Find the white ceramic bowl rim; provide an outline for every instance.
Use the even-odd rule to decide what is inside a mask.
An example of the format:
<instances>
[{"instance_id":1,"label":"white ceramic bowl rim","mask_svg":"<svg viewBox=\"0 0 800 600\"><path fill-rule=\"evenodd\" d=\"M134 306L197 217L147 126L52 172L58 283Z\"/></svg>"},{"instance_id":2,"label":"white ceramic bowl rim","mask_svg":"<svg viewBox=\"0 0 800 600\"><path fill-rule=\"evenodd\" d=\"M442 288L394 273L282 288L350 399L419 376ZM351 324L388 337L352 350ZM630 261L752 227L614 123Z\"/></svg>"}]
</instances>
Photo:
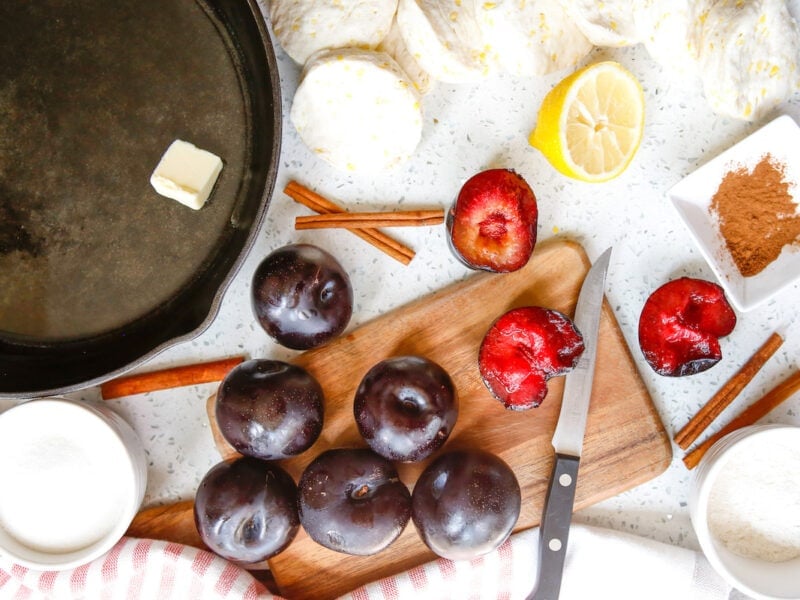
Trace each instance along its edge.
<instances>
[{"instance_id":1,"label":"white ceramic bowl rim","mask_svg":"<svg viewBox=\"0 0 800 600\"><path fill-rule=\"evenodd\" d=\"M704 554L716 571L732 586L757 600L800 600L800 557L782 562L773 562L740 556L727 549L723 544L715 539L708 526L707 515L710 493L717 476L726 464L733 450L744 443L751 444L757 437L780 435L800 436L800 426L772 424L746 427L729 434L717 442L706 454L698 466L690 499L690 511L692 523Z\"/></svg>"},{"instance_id":2,"label":"white ceramic bowl rim","mask_svg":"<svg viewBox=\"0 0 800 600\"><path fill-rule=\"evenodd\" d=\"M0 414L1 419L5 414L22 409L32 403L66 403L84 410L86 414L98 420L112 432L115 440L123 448L126 461L125 466L121 465L130 481L132 493L120 511L119 518L114 527L94 542L77 550L61 553L49 553L28 547L11 536L0 525L0 553L15 563L36 570L67 570L86 564L108 552L124 535L143 500L147 477L145 452L139 438L131 427L116 413L105 407L92 405L86 402L59 397L47 397L28 400L17 405Z\"/></svg>"}]
</instances>

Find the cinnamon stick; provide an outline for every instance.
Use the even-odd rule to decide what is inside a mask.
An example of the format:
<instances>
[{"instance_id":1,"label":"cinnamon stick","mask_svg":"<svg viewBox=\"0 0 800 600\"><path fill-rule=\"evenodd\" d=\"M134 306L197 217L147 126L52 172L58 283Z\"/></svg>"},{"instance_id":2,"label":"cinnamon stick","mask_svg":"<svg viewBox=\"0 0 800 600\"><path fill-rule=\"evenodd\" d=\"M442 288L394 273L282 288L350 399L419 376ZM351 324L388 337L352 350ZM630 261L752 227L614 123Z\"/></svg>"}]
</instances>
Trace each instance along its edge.
<instances>
[{"instance_id":1,"label":"cinnamon stick","mask_svg":"<svg viewBox=\"0 0 800 600\"><path fill-rule=\"evenodd\" d=\"M765 416L800 389L800 371L795 371L792 375L776 386L737 416L726 426L710 437L686 455L683 460L688 469L692 469L698 464L703 456L712 445L727 434L744 427L752 425Z\"/></svg>"},{"instance_id":2,"label":"cinnamon stick","mask_svg":"<svg viewBox=\"0 0 800 600\"><path fill-rule=\"evenodd\" d=\"M349 231L405 265L409 264L415 254L412 249L398 242L389 236L373 228L366 228L362 229L350 229ZM343 208L295 181L289 181L283 192L297 202L321 214L345 213Z\"/></svg>"},{"instance_id":3,"label":"cinnamon stick","mask_svg":"<svg viewBox=\"0 0 800 600\"><path fill-rule=\"evenodd\" d=\"M442 224L444 220L444 210L440 209L432 210L399 211L389 212L353 212L335 213L295 217L295 230L330 228L370 228L404 226L425 226Z\"/></svg>"},{"instance_id":4,"label":"cinnamon stick","mask_svg":"<svg viewBox=\"0 0 800 600\"><path fill-rule=\"evenodd\" d=\"M236 357L202 363L168 368L166 369L122 377L102 384L100 389L102 398L108 400L143 393L191 385L221 381L231 369L243 361L245 357Z\"/></svg>"},{"instance_id":5,"label":"cinnamon stick","mask_svg":"<svg viewBox=\"0 0 800 600\"><path fill-rule=\"evenodd\" d=\"M718 391L674 437L674 441L683 449L687 449L738 395L782 344L784 339L775 331L770 336L754 354Z\"/></svg>"}]
</instances>

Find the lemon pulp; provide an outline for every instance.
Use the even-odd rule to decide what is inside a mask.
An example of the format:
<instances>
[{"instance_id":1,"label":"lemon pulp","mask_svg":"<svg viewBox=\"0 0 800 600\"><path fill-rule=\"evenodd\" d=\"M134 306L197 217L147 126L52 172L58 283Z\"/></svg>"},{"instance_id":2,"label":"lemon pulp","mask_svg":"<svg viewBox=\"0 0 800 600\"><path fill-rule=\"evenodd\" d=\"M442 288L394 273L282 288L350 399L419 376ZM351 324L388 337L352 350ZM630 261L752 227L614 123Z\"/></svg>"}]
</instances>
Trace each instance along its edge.
<instances>
[{"instance_id":1,"label":"lemon pulp","mask_svg":"<svg viewBox=\"0 0 800 600\"><path fill-rule=\"evenodd\" d=\"M644 128L644 100L641 86L636 78L617 62L607 61L587 66L562 80L547 94L540 108L536 126L529 138L530 144L539 150L558 171L570 177L589 182L607 181L621 174L632 160L639 146Z\"/></svg>"}]
</instances>

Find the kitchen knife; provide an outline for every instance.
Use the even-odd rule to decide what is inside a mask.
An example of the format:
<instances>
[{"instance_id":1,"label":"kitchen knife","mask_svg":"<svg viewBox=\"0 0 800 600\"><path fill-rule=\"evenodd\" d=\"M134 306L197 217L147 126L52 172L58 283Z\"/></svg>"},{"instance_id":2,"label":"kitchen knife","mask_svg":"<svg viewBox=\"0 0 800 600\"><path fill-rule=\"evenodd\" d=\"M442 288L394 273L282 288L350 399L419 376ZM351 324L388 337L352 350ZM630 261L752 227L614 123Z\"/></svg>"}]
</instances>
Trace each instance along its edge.
<instances>
[{"instance_id":1,"label":"kitchen knife","mask_svg":"<svg viewBox=\"0 0 800 600\"><path fill-rule=\"evenodd\" d=\"M611 248L608 248L596 261L587 274L580 290L573 321L583 336L584 350L573 370L566 376L560 413L552 441L555 454L554 464L545 501L539 534L538 582L527 600L557 600L559 596L569 531L573 509L579 464L594 375L599 325Z\"/></svg>"}]
</instances>

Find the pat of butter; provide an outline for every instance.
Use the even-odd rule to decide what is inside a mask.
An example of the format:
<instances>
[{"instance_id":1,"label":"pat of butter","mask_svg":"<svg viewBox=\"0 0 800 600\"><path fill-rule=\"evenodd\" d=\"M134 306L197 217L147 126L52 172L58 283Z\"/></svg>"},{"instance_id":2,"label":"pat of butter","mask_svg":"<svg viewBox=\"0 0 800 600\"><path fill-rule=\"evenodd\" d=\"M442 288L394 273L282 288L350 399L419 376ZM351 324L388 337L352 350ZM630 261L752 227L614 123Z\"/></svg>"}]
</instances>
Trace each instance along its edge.
<instances>
[{"instance_id":1,"label":"pat of butter","mask_svg":"<svg viewBox=\"0 0 800 600\"><path fill-rule=\"evenodd\" d=\"M181 140L175 140L168 148L150 177L150 183L159 194L177 201L193 209L198 210L205 204L223 166L222 160L211 152L198 148L192 144Z\"/></svg>"}]
</instances>

